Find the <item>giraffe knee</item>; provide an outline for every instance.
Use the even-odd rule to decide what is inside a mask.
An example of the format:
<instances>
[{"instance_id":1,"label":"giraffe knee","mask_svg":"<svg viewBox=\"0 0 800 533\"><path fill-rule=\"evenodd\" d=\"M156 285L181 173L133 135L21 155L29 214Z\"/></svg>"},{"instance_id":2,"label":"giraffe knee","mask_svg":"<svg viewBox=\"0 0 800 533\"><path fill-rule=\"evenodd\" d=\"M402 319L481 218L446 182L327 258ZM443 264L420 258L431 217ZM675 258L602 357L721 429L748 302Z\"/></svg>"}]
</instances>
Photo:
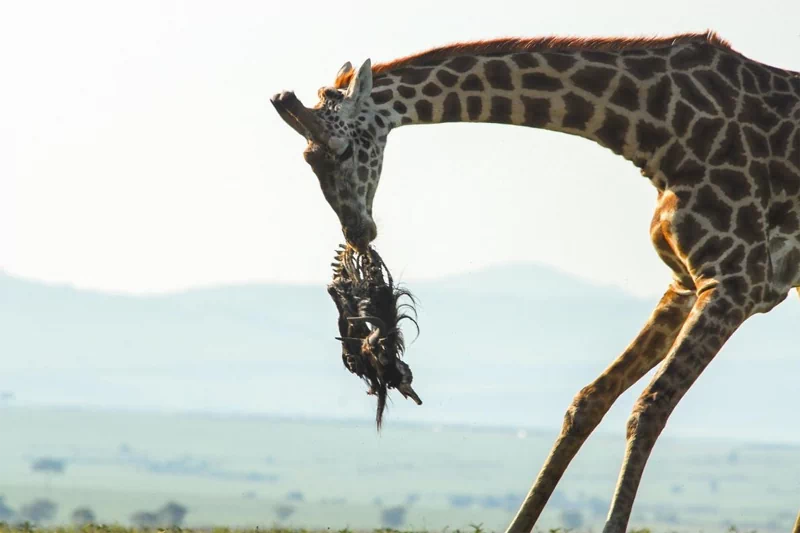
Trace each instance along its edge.
<instances>
[{"instance_id":1,"label":"giraffe knee","mask_svg":"<svg viewBox=\"0 0 800 533\"><path fill-rule=\"evenodd\" d=\"M669 400L666 394L657 392L645 392L635 403L631 414L627 422L626 438L630 440L634 438L641 439L639 438L657 437L661 432L665 426L670 410Z\"/></svg>"},{"instance_id":2,"label":"giraffe knee","mask_svg":"<svg viewBox=\"0 0 800 533\"><path fill-rule=\"evenodd\" d=\"M597 382L585 387L577 393L565 414L562 429L562 435L579 438L586 438L594 430L610 407L610 402L603 396Z\"/></svg>"}]
</instances>

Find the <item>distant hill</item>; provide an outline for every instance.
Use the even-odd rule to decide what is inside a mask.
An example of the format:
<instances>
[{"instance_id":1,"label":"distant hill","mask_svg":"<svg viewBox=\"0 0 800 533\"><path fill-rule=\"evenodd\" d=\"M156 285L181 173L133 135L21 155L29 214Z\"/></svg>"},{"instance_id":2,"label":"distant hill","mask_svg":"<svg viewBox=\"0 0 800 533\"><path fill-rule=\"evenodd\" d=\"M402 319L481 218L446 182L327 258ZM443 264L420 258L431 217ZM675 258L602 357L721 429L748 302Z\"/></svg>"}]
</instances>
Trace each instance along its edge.
<instances>
[{"instance_id":1,"label":"distant hill","mask_svg":"<svg viewBox=\"0 0 800 533\"><path fill-rule=\"evenodd\" d=\"M335 309L322 284L311 286L259 284L199 289L158 296L113 295L33 282L0 274L0 391L13 393L18 403L90 405L119 408L253 412L316 417L372 417L375 399L365 396L363 384L343 369L336 340ZM613 287L597 286L540 265L516 264L407 285L419 299L420 338L410 324L404 328L409 344L407 359L415 374L415 386L426 404L420 407L394 396L387 419L555 427L573 395L607 366L635 335L658 299L635 298ZM800 311L796 296L769 314L755 317L738 332L684 400L669 423L676 432L700 434L751 434L755 438L800 440L800 426L786 421L797 420L796 378L800 373L800 352L796 340ZM620 431L641 382L622 398L602 426L609 431Z\"/></svg>"}]
</instances>

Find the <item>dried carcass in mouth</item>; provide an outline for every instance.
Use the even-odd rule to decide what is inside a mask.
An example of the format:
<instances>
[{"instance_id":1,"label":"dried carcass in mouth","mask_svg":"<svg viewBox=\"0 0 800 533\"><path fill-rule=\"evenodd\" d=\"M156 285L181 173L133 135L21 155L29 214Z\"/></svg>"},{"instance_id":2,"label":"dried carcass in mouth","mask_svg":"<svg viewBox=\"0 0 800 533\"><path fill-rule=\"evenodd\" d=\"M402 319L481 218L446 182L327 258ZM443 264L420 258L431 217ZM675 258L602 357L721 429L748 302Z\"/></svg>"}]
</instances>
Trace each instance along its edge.
<instances>
[{"instance_id":1,"label":"dried carcass in mouth","mask_svg":"<svg viewBox=\"0 0 800 533\"><path fill-rule=\"evenodd\" d=\"M402 309L408 309L415 315L414 304L415 300L408 290L396 287L387 268L373 246L363 253L343 244L337 252L333 266L333 280L328 286L328 292L336 304L339 315L338 321L343 363L350 372L362 378L369 387L368 394L376 395L378 399L376 421L380 430L388 389L392 387L421 406L422 402L411 386L412 373L408 365L400 359L405 347L403 336L398 324L399 320L408 319L417 324L415 317L404 313ZM398 303L401 297L408 297L411 303Z\"/></svg>"}]
</instances>

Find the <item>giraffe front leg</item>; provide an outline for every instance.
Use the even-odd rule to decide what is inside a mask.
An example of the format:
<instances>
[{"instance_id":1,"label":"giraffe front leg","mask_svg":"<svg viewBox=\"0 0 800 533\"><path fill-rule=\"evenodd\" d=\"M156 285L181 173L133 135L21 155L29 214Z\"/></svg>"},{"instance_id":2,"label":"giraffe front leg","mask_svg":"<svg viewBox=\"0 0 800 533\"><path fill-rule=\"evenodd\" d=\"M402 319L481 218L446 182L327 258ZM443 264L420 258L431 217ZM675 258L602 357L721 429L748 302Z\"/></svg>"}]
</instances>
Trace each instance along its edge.
<instances>
[{"instance_id":1,"label":"giraffe front leg","mask_svg":"<svg viewBox=\"0 0 800 533\"><path fill-rule=\"evenodd\" d=\"M648 458L657 439L666 424L668 418L680 400L729 338L747 317L743 309L734 302L741 301L738 294L726 294L719 286L708 289L699 296L665 361L638 399L628 420L626 452L603 533L625 533L638 487Z\"/></svg>"},{"instance_id":2,"label":"giraffe front leg","mask_svg":"<svg viewBox=\"0 0 800 533\"><path fill-rule=\"evenodd\" d=\"M595 380L579 392L566 412L561 432L532 487L506 533L529 533L572 459L618 397L663 359L677 336L696 298L694 292L672 285L664 295L637 337L617 359Z\"/></svg>"}]
</instances>

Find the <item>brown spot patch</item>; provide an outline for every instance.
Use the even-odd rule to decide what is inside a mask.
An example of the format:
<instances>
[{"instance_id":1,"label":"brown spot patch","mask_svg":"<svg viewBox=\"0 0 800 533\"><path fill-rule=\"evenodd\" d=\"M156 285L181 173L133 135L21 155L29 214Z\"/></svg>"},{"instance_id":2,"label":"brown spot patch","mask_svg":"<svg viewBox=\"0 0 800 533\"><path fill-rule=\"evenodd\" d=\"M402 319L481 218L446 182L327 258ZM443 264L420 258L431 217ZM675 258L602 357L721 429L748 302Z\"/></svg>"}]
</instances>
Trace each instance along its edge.
<instances>
[{"instance_id":1,"label":"brown spot patch","mask_svg":"<svg viewBox=\"0 0 800 533\"><path fill-rule=\"evenodd\" d=\"M780 118L769 110L760 99L747 95L744 99L741 111L738 117L739 121L744 123L751 124L763 131L768 131L778 124Z\"/></svg>"},{"instance_id":2,"label":"brown spot patch","mask_svg":"<svg viewBox=\"0 0 800 533\"><path fill-rule=\"evenodd\" d=\"M727 197L734 201L741 200L751 193L751 186L744 173L739 171L728 169L712 169L709 174L711 183L720 188Z\"/></svg>"},{"instance_id":3,"label":"brown spot patch","mask_svg":"<svg viewBox=\"0 0 800 533\"><path fill-rule=\"evenodd\" d=\"M770 156L770 147L767 138L761 133L750 126L745 125L743 128L744 135L752 157L757 158L765 158Z\"/></svg>"},{"instance_id":4,"label":"brown spot patch","mask_svg":"<svg viewBox=\"0 0 800 533\"><path fill-rule=\"evenodd\" d=\"M464 55L462 56L456 57L449 61L446 65L446 67L457 72L462 73L466 72L473 68L477 63L477 59L468 55Z\"/></svg>"},{"instance_id":5,"label":"brown spot patch","mask_svg":"<svg viewBox=\"0 0 800 533\"><path fill-rule=\"evenodd\" d=\"M674 224L674 235L679 247L685 254L696 247L699 242L709 233L704 229L693 215L689 213L683 213L678 222Z\"/></svg>"},{"instance_id":6,"label":"brown spot patch","mask_svg":"<svg viewBox=\"0 0 800 533\"><path fill-rule=\"evenodd\" d=\"M549 66L560 73L568 70L577 63L577 59L572 55L560 53L548 52L543 55Z\"/></svg>"},{"instance_id":7,"label":"brown spot patch","mask_svg":"<svg viewBox=\"0 0 800 533\"><path fill-rule=\"evenodd\" d=\"M695 111L684 102L679 100L676 104L673 117L672 124L673 128L677 135L684 136L687 132L690 124L695 115Z\"/></svg>"},{"instance_id":8,"label":"brown spot patch","mask_svg":"<svg viewBox=\"0 0 800 533\"><path fill-rule=\"evenodd\" d=\"M682 185L695 186L699 184L705 176L707 168L703 165L699 164L692 159L687 158L678 168L677 170L668 176L670 185L678 186Z\"/></svg>"},{"instance_id":9,"label":"brown spot patch","mask_svg":"<svg viewBox=\"0 0 800 533\"><path fill-rule=\"evenodd\" d=\"M695 123L690 136L687 142L688 147L700 161L706 161L713 144L725 123L723 119L701 117Z\"/></svg>"},{"instance_id":10,"label":"brown spot patch","mask_svg":"<svg viewBox=\"0 0 800 533\"><path fill-rule=\"evenodd\" d=\"M640 120L636 126L636 133L637 143L640 150L647 153L653 153L663 146L671 139L671 135L669 131L662 127L656 126L646 121Z\"/></svg>"},{"instance_id":11,"label":"brown spot patch","mask_svg":"<svg viewBox=\"0 0 800 533\"><path fill-rule=\"evenodd\" d=\"M647 94L646 101L646 109L655 119L663 120L666 118L672 93L672 85L668 76L662 76L659 81L650 88Z\"/></svg>"},{"instance_id":12,"label":"brown spot patch","mask_svg":"<svg viewBox=\"0 0 800 533\"><path fill-rule=\"evenodd\" d=\"M471 92L479 92L484 90L484 86L482 80L475 74L469 74L464 80L461 84L460 88L464 91Z\"/></svg>"},{"instance_id":13,"label":"brown spot patch","mask_svg":"<svg viewBox=\"0 0 800 533\"><path fill-rule=\"evenodd\" d=\"M448 88L455 86L459 79L459 77L444 69L440 69L436 71L436 77L439 82L444 86Z\"/></svg>"},{"instance_id":14,"label":"brown spot patch","mask_svg":"<svg viewBox=\"0 0 800 533\"><path fill-rule=\"evenodd\" d=\"M496 89L505 90L513 90L513 86L511 78L511 72L509 66L502 60L491 60L486 62L484 69L486 78L490 86Z\"/></svg>"},{"instance_id":15,"label":"brown spot patch","mask_svg":"<svg viewBox=\"0 0 800 533\"><path fill-rule=\"evenodd\" d=\"M397 88L398 93L405 98L412 98L416 96L416 88L404 85L399 85Z\"/></svg>"},{"instance_id":16,"label":"brown spot patch","mask_svg":"<svg viewBox=\"0 0 800 533\"><path fill-rule=\"evenodd\" d=\"M415 104L415 108L419 122L432 122L433 118L433 107L430 101L424 100L418 100Z\"/></svg>"},{"instance_id":17,"label":"brown spot patch","mask_svg":"<svg viewBox=\"0 0 800 533\"><path fill-rule=\"evenodd\" d=\"M521 98L524 108L524 124L531 127L542 127L546 125L550 122L550 100L542 98L532 98L522 95Z\"/></svg>"},{"instance_id":18,"label":"brown spot patch","mask_svg":"<svg viewBox=\"0 0 800 533\"><path fill-rule=\"evenodd\" d=\"M791 92L791 87L788 80L781 76L773 75L773 86L774 90L782 92Z\"/></svg>"},{"instance_id":19,"label":"brown spot patch","mask_svg":"<svg viewBox=\"0 0 800 533\"><path fill-rule=\"evenodd\" d=\"M629 77L625 75L622 75L619 80L616 88L610 99L611 103L632 111L638 110L640 106L639 101L639 90L634 81Z\"/></svg>"},{"instance_id":20,"label":"brown spot patch","mask_svg":"<svg viewBox=\"0 0 800 533\"><path fill-rule=\"evenodd\" d=\"M709 185L704 185L695 194L694 212L706 218L716 230L724 232L730 230L732 222L732 208L722 200L718 196Z\"/></svg>"},{"instance_id":21,"label":"brown spot patch","mask_svg":"<svg viewBox=\"0 0 800 533\"><path fill-rule=\"evenodd\" d=\"M746 250L744 244L741 243L736 246L727 254L719 265L721 271L726 273L733 272L743 271L746 257Z\"/></svg>"},{"instance_id":22,"label":"brown spot patch","mask_svg":"<svg viewBox=\"0 0 800 533\"><path fill-rule=\"evenodd\" d=\"M422 90L422 94L426 96L433 97L437 96L443 92L440 86L433 82L429 82L423 86Z\"/></svg>"},{"instance_id":23,"label":"brown spot patch","mask_svg":"<svg viewBox=\"0 0 800 533\"><path fill-rule=\"evenodd\" d=\"M746 272L752 283L761 283L766 279L766 275L764 266L768 258L767 251L767 246L763 243L759 243L750 250L746 260ZM760 301L760 297L755 299Z\"/></svg>"},{"instance_id":24,"label":"brown spot patch","mask_svg":"<svg viewBox=\"0 0 800 533\"><path fill-rule=\"evenodd\" d=\"M481 97L477 96L468 96L466 104L469 119L473 121L478 119L482 112L482 101Z\"/></svg>"},{"instance_id":25,"label":"brown spot patch","mask_svg":"<svg viewBox=\"0 0 800 533\"><path fill-rule=\"evenodd\" d=\"M408 67L395 71L395 74L399 75L401 83L412 85L418 85L426 81L432 72L432 68L414 68Z\"/></svg>"},{"instance_id":26,"label":"brown spot patch","mask_svg":"<svg viewBox=\"0 0 800 533\"><path fill-rule=\"evenodd\" d=\"M647 80L666 71L666 60L660 57L644 57L640 58L626 57L624 63L631 74L639 80Z\"/></svg>"},{"instance_id":27,"label":"brown spot patch","mask_svg":"<svg viewBox=\"0 0 800 533\"><path fill-rule=\"evenodd\" d=\"M499 96L493 96L491 99L491 104L489 121L495 123L511 123L512 103L510 98Z\"/></svg>"},{"instance_id":28,"label":"brown spot patch","mask_svg":"<svg viewBox=\"0 0 800 533\"><path fill-rule=\"evenodd\" d=\"M686 156L686 152L677 141L671 145L660 162L660 168L668 177L675 174Z\"/></svg>"},{"instance_id":29,"label":"brown spot patch","mask_svg":"<svg viewBox=\"0 0 800 533\"><path fill-rule=\"evenodd\" d=\"M686 70L698 67L711 65L716 54L711 46L700 44L695 45L691 44L683 47L670 58L670 63L673 68L679 70Z\"/></svg>"},{"instance_id":30,"label":"brown spot patch","mask_svg":"<svg viewBox=\"0 0 800 533\"><path fill-rule=\"evenodd\" d=\"M741 131L739 126L736 122L732 122L727 125L724 137L719 147L710 159L710 163L713 165L729 164L742 167L747 164L747 159L742 140Z\"/></svg>"},{"instance_id":31,"label":"brown spot patch","mask_svg":"<svg viewBox=\"0 0 800 533\"><path fill-rule=\"evenodd\" d=\"M736 57L726 53L722 53L719 58L716 69L733 88L740 89L742 85L740 78L739 70L741 63Z\"/></svg>"},{"instance_id":32,"label":"brown spot patch","mask_svg":"<svg viewBox=\"0 0 800 533\"><path fill-rule=\"evenodd\" d=\"M783 163L778 161L771 161L769 164L769 173L774 192L778 194L783 192L792 197L800 192L800 175L792 170Z\"/></svg>"},{"instance_id":33,"label":"brown spot patch","mask_svg":"<svg viewBox=\"0 0 800 533\"><path fill-rule=\"evenodd\" d=\"M442 122L457 122L461 120L461 102L459 97L456 93L452 92L445 97L443 104Z\"/></svg>"},{"instance_id":34,"label":"brown spot patch","mask_svg":"<svg viewBox=\"0 0 800 533\"><path fill-rule=\"evenodd\" d=\"M752 73L748 70L742 68L741 73L743 89L748 93L754 94L758 92L756 85L755 79Z\"/></svg>"},{"instance_id":35,"label":"brown spot patch","mask_svg":"<svg viewBox=\"0 0 800 533\"><path fill-rule=\"evenodd\" d=\"M781 115L788 115L793 107L798 103L798 99L794 95L781 93L774 93L774 94L767 96L764 100L768 107L778 114Z\"/></svg>"},{"instance_id":36,"label":"brown spot patch","mask_svg":"<svg viewBox=\"0 0 800 533\"><path fill-rule=\"evenodd\" d=\"M789 216L793 211L794 207L792 201L785 201L781 202L776 202L770 205L767 215L766 221L769 228L776 228L784 225Z\"/></svg>"},{"instance_id":37,"label":"brown spot patch","mask_svg":"<svg viewBox=\"0 0 800 533\"><path fill-rule=\"evenodd\" d=\"M694 77L706 91L716 102L726 116L733 117L736 110L738 92L731 88L723 79L720 75L715 72L708 70L700 70L693 73Z\"/></svg>"},{"instance_id":38,"label":"brown spot patch","mask_svg":"<svg viewBox=\"0 0 800 533\"><path fill-rule=\"evenodd\" d=\"M708 114L716 114L716 109L713 104L700 90L693 80L688 74L675 72L672 76L679 90L681 97L689 104L698 110Z\"/></svg>"},{"instance_id":39,"label":"brown spot patch","mask_svg":"<svg viewBox=\"0 0 800 533\"><path fill-rule=\"evenodd\" d=\"M521 69L527 69L534 68L539 66L539 62L537 58L531 53L516 53L511 56L512 61Z\"/></svg>"},{"instance_id":40,"label":"brown spot patch","mask_svg":"<svg viewBox=\"0 0 800 533\"><path fill-rule=\"evenodd\" d=\"M762 218L759 210L753 203L739 208L736 218L736 235L747 243L752 244L760 240L765 238Z\"/></svg>"},{"instance_id":41,"label":"brown spot patch","mask_svg":"<svg viewBox=\"0 0 800 533\"><path fill-rule=\"evenodd\" d=\"M617 55L602 51L586 50L581 52L583 58L590 62L607 64L608 65L615 65L616 67L617 61L618 55Z\"/></svg>"},{"instance_id":42,"label":"brown spot patch","mask_svg":"<svg viewBox=\"0 0 800 533\"><path fill-rule=\"evenodd\" d=\"M394 95L392 89L388 89L384 90L378 91L373 91L371 94L373 101L376 105L380 105L384 104L388 102L392 99Z\"/></svg>"},{"instance_id":43,"label":"brown spot patch","mask_svg":"<svg viewBox=\"0 0 800 533\"><path fill-rule=\"evenodd\" d=\"M387 76L381 76L373 79L373 88L378 88L393 85L395 82L394 78Z\"/></svg>"},{"instance_id":44,"label":"brown spot patch","mask_svg":"<svg viewBox=\"0 0 800 533\"><path fill-rule=\"evenodd\" d=\"M563 96L566 110L562 125L567 128L571 128L583 130L594 113L594 108L592 104L583 98L573 93L570 93Z\"/></svg>"},{"instance_id":45,"label":"brown spot patch","mask_svg":"<svg viewBox=\"0 0 800 533\"><path fill-rule=\"evenodd\" d=\"M558 79L542 73L525 73L522 77L522 85L524 89L552 92L563 88L563 83Z\"/></svg>"},{"instance_id":46,"label":"brown spot patch","mask_svg":"<svg viewBox=\"0 0 800 533\"><path fill-rule=\"evenodd\" d=\"M616 153L621 153L625 140L626 133L629 126L629 121L626 117L607 108L602 126L594 133L600 141L600 142Z\"/></svg>"},{"instance_id":47,"label":"brown spot patch","mask_svg":"<svg viewBox=\"0 0 800 533\"><path fill-rule=\"evenodd\" d=\"M794 129L795 125L788 121L784 121L781 125L769 138L769 142L772 154L773 154L777 157L788 155L787 153L789 144L789 140Z\"/></svg>"},{"instance_id":48,"label":"brown spot patch","mask_svg":"<svg viewBox=\"0 0 800 533\"><path fill-rule=\"evenodd\" d=\"M766 208L770 201L772 194L772 189L770 181L769 171L766 165L757 161L751 161L748 169L748 173L754 185L754 195L759 201L762 208Z\"/></svg>"},{"instance_id":49,"label":"brown spot patch","mask_svg":"<svg viewBox=\"0 0 800 533\"><path fill-rule=\"evenodd\" d=\"M602 96L609 86L616 73L613 69L604 67L588 66L580 69L571 76L571 80L575 86L584 90L596 96Z\"/></svg>"},{"instance_id":50,"label":"brown spot patch","mask_svg":"<svg viewBox=\"0 0 800 533\"><path fill-rule=\"evenodd\" d=\"M766 92L771 90L771 76L770 72L759 65L751 61L747 61L744 66L754 77L761 92Z\"/></svg>"},{"instance_id":51,"label":"brown spot patch","mask_svg":"<svg viewBox=\"0 0 800 533\"><path fill-rule=\"evenodd\" d=\"M701 246L693 248L689 255L688 260L693 270L702 269L704 265L711 263L716 263L719 259L733 242L732 238L713 235L706 240Z\"/></svg>"}]
</instances>

